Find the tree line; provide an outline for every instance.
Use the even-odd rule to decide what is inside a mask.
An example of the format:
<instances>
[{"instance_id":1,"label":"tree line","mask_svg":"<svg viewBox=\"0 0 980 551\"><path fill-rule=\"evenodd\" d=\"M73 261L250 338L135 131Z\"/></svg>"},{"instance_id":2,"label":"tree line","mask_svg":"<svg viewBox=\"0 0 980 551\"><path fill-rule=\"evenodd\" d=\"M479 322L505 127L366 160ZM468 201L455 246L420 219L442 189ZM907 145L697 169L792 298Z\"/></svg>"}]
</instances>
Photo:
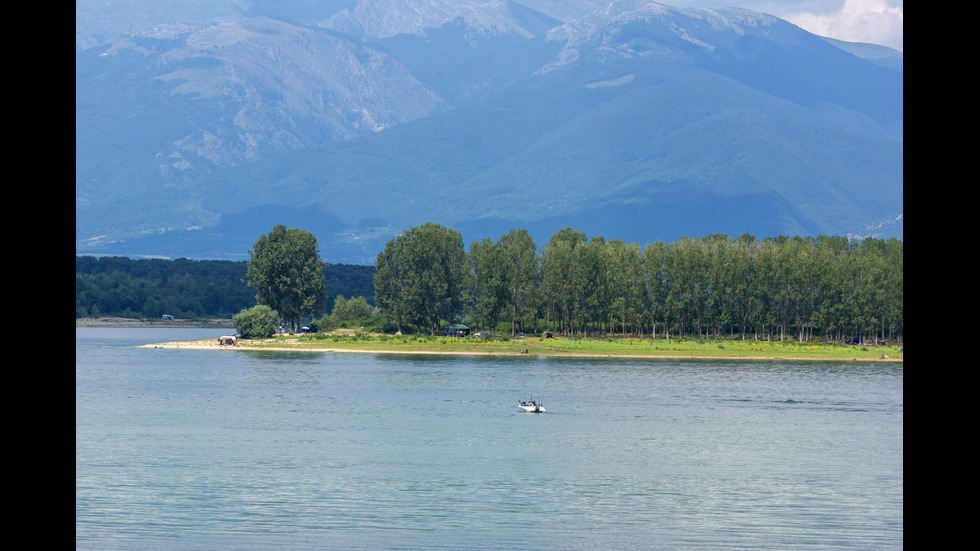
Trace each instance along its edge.
<instances>
[{"instance_id":1,"label":"tree line","mask_svg":"<svg viewBox=\"0 0 980 551\"><path fill-rule=\"evenodd\" d=\"M734 238L721 234L641 245L564 228L539 249L525 230L513 230L495 241L485 238L471 244L466 252L459 232L436 224L424 224L392 239L378 256L374 278L376 305L400 330L405 322L434 334L443 322L466 322L476 328L491 331L505 321L512 334L550 332L591 337L618 334L639 337L718 337L765 340L782 339L843 341L855 337L901 340L903 336L903 242L896 239L851 239L839 236L757 238L748 233Z\"/></svg>"},{"instance_id":2,"label":"tree line","mask_svg":"<svg viewBox=\"0 0 980 551\"><path fill-rule=\"evenodd\" d=\"M171 259L135 259L123 257L76 256L76 318L112 316L130 318L158 318L165 314L187 319L210 318L230 318L237 313L256 304L256 290L247 284L247 261ZM338 264L326 264L323 269L324 282L329 294L354 297L363 296L373 302L373 266Z\"/></svg>"},{"instance_id":3,"label":"tree line","mask_svg":"<svg viewBox=\"0 0 980 551\"><path fill-rule=\"evenodd\" d=\"M436 334L446 324L461 322L492 334L502 325L512 334L550 332L567 336L710 337L844 341L854 337L895 341L903 338L903 242L895 239L850 239L838 236L756 238L748 233L734 238L721 234L641 245L565 228L553 234L540 250L526 230L512 230L495 241L485 237L466 248L458 231L433 223L411 228L388 242L373 267L324 264L315 239L310 232L278 226L257 240L247 262L76 257L76 317L112 315L127 317L230 317L257 304L270 307L262 313L298 326L301 318L313 320L330 309L326 296L336 296L345 319L374 312L365 305L371 298L384 318L398 331L415 330Z\"/></svg>"}]
</instances>

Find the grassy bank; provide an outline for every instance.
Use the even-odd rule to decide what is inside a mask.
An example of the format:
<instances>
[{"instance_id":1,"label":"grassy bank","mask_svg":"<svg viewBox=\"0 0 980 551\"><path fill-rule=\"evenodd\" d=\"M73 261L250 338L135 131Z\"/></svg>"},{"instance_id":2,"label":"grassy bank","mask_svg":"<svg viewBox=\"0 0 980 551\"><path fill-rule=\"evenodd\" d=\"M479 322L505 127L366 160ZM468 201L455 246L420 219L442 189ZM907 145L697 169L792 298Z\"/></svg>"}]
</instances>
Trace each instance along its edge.
<instances>
[{"instance_id":1,"label":"grassy bank","mask_svg":"<svg viewBox=\"0 0 980 551\"><path fill-rule=\"evenodd\" d=\"M637 339L615 338L604 339L556 338L543 339L535 337L506 340L486 340L474 338L397 336L342 333L329 334L278 336L270 339L240 340L240 349L294 350L434 354L509 355L564 357L644 357L823 360L882 360L903 361L903 348L891 346L856 346L827 344L799 343L794 341L772 342L695 339ZM200 346L217 347L216 343L208 341ZM183 343L186 348L195 343Z\"/></svg>"}]
</instances>

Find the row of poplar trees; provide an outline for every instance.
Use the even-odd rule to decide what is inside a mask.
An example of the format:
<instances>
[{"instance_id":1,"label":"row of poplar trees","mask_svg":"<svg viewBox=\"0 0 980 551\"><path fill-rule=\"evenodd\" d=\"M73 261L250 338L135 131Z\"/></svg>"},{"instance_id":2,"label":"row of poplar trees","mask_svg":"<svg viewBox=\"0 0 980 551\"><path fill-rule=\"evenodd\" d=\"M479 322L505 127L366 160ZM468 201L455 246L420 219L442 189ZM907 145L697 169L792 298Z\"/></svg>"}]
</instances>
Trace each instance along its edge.
<instances>
[{"instance_id":1,"label":"row of poplar trees","mask_svg":"<svg viewBox=\"0 0 980 551\"><path fill-rule=\"evenodd\" d=\"M901 240L868 238L859 241L838 236L756 238L748 234L733 238L721 234L646 245L609 239L566 228L555 233L539 251L526 230L513 230L494 242L488 238L472 243L466 252L459 232L436 224L426 224L409 230L389 242L377 258L375 277L375 303L400 330L406 321L429 333L438 333L442 323L465 321L492 332L500 321L509 322L511 333L549 331L563 335L600 336L614 334L671 338L676 336L841 341L855 337L901 341L903 334L903 245Z\"/></svg>"}]
</instances>

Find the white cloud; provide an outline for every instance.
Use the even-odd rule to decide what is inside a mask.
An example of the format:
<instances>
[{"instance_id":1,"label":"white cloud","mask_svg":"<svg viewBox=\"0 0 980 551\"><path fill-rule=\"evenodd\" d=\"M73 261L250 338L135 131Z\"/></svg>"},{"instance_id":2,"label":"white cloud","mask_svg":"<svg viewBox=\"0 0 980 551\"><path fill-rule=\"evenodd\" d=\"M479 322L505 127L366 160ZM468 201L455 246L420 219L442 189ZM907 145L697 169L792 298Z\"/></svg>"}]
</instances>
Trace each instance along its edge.
<instances>
[{"instance_id":1,"label":"white cloud","mask_svg":"<svg viewBox=\"0 0 980 551\"><path fill-rule=\"evenodd\" d=\"M791 4L786 6L787 11L773 14L815 34L852 42L865 42L888 46L903 52L903 28L904 10L902 1L886 0L845 0L837 10L819 12L811 11L790 11L795 7Z\"/></svg>"},{"instance_id":2,"label":"white cloud","mask_svg":"<svg viewBox=\"0 0 980 551\"><path fill-rule=\"evenodd\" d=\"M679 7L689 6L702 7L735 6L770 14L790 22L812 33L851 42L864 42L888 46L903 52L903 34L904 0L657 0L662 3Z\"/></svg>"}]
</instances>

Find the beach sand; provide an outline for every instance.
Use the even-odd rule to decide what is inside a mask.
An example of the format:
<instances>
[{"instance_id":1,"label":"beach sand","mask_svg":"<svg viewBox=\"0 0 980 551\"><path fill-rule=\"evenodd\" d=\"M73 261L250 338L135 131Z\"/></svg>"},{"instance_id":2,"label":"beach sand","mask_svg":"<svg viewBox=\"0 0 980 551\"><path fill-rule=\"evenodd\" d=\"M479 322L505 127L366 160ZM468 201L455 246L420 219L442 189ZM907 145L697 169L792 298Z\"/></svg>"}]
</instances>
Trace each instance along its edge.
<instances>
[{"instance_id":1,"label":"beach sand","mask_svg":"<svg viewBox=\"0 0 980 551\"><path fill-rule=\"evenodd\" d=\"M192 349L237 350L296 351L346 353L367 353L478 356L524 356L519 352L487 351L403 350L380 347L376 349L344 348L334 348L319 346L310 346L298 340L281 342L276 346L270 346L274 339L238 339L238 346L220 345L217 338L195 341L177 341L145 344L142 348ZM529 343L529 356L600 358L652 358L675 359L768 360L821 361L840 361L840 358L815 358L760 356L707 356L676 354L588 354L569 352L557 352L548 348L534 349L533 343ZM206 322L183 320L168 321L164 320L142 320L122 318L76 318L76 327L151 327L155 328L174 327L193 327L228 328L227 335L233 335L235 331L231 327L231 319L213 319ZM871 357L853 359L859 361L902 362L904 359Z\"/></svg>"},{"instance_id":2,"label":"beach sand","mask_svg":"<svg viewBox=\"0 0 980 551\"><path fill-rule=\"evenodd\" d=\"M846 361L840 358L754 356L710 356L675 354L592 354L568 352L556 352L550 349L533 350L533 346L529 347L529 355L518 352L494 351L459 351L421 350L417 349L401 350L380 347L376 349L333 348L317 346L310 346L298 341L281 343L277 346L268 346L272 339L261 339L255 340L239 339L237 346L219 344L217 338L199 341L168 342L143 345L142 348L206 349L280 351L347 353L436 355L477 356L538 356L576 358L672 359L753 360L825 361ZM854 358L848 361L903 362L903 359L870 357L868 358Z\"/></svg>"}]
</instances>

